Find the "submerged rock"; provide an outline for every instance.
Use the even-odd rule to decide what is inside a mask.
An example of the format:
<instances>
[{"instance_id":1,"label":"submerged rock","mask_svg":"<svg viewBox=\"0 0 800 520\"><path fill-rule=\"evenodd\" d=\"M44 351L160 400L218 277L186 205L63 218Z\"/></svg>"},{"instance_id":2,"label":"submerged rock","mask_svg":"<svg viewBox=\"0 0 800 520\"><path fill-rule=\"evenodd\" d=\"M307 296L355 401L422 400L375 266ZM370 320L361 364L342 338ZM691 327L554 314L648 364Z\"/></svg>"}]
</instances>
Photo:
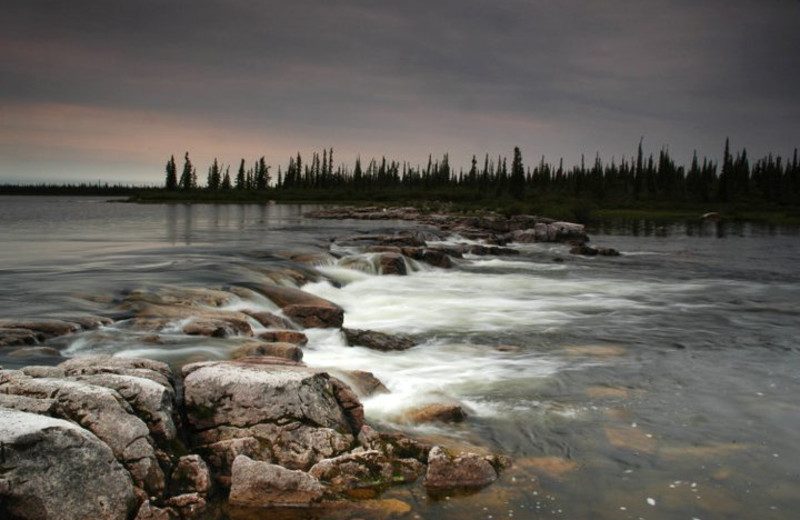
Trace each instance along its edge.
<instances>
[{"instance_id":1,"label":"submerged rock","mask_svg":"<svg viewBox=\"0 0 800 520\"><path fill-rule=\"evenodd\" d=\"M361 346L375 350L382 351L391 351L406 350L412 348L415 344L414 340L407 336L401 335L393 335L370 330L365 330L344 328L342 329L348 345L353 346Z\"/></svg>"},{"instance_id":2,"label":"submerged rock","mask_svg":"<svg viewBox=\"0 0 800 520\"><path fill-rule=\"evenodd\" d=\"M0 347L34 345L44 340L46 336L39 332L24 328L10 327L0 328Z\"/></svg>"},{"instance_id":3,"label":"submerged rock","mask_svg":"<svg viewBox=\"0 0 800 520\"><path fill-rule=\"evenodd\" d=\"M174 325L177 320L185 320L182 326L183 333L193 335L201 335L213 337L227 337L237 335L252 336L253 332L249 322L249 316L240 312L194 307L158 305L145 302L144 304L137 303L129 308L135 311L135 316L124 322L124 326L133 330L157 332Z\"/></svg>"},{"instance_id":4,"label":"submerged rock","mask_svg":"<svg viewBox=\"0 0 800 520\"><path fill-rule=\"evenodd\" d=\"M408 274L408 272L405 259L403 255L398 253L381 253L378 259L379 270L379 274L384 275L398 275L403 276Z\"/></svg>"},{"instance_id":5,"label":"submerged rock","mask_svg":"<svg viewBox=\"0 0 800 520\"><path fill-rule=\"evenodd\" d=\"M42 519L59 518L90 518L96 520L116 520L130 517L138 504L130 476L115 458L110 449L94 435L70 422L64 420L0 408L0 445L2 449L0 480L0 518ZM90 482L102 485L86 485Z\"/></svg>"},{"instance_id":6,"label":"submerged rock","mask_svg":"<svg viewBox=\"0 0 800 520\"><path fill-rule=\"evenodd\" d=\"M289 320L270 312L264 311L256 311L244 310L243 312L253 318L266 328L283 329L291 330L295 329L294 325Z\"/></svg>"},{"instance_id":7,"label":"submerged rock","mask_svg":"<svg viewBox=\"0 0 800 520\"><path fill-rule=\"evenodd\" d=\"M451 256L462 257L462 253L458 249L452 250L445 250L438 248L405 247L401 250L403 254L415 260L424 262L435 267L444 268L448 269L453 267Z\"/></svg>"},{"instance_id":8,"label":"submerged rock","mask_svg":"<svg viewBox=\"0 0 800 520\"><path fill-rule=\"evenodd\" d=\"M163 286L156 289L138 289L130 291L125 295L123 306L146 303L172 307L178 306L185 307L220 307L232 303L235 296L229 292L215 289L172 286Z\"/></svg>"},{"instance_id":9,"label":"submerged rock","mask_svg":"<svg viewBox=\"0 0 800 520\"><path fill-rule=\"evenodd\" d=\"M231 354L232 359L240 359L250 357L274 357L286 359L294 361L301 361L303 357L303 350L296 344L284 342L251 342L239 348Z\"/></svg>"},{"instance_id":10,"label":"submerged rock","mask_svg":"<svg viewBox=\"0 0 800 520\"><path fill-rule=\"evenodd\" d=\"M374 395L390 393L389 389L371 372L358 370L344 372L341 377L362 397L369 397Z\"/></svg>"},{"instance_id":11,"label":"submerged rock","mask_svg":"<svg viewBox=\"0 0 800 520\"><path fill-rule=\"evenodd\" d=\"M273 285L259 285L251 288L264 295L281 308L284 314L292 320L307 328L338 328L342 326L344 315L343 309L334 303L296 288Z\"/></svg>"},{"instance_id":12,"label":"submerged rock","mask_svg":"<svg viewBox=\"0 0 800 520\"><path fill-rule=\"evenodd\" d=\"M592 247L585 244L574 245L570 250L570 254L576 255L591 256L620 256L620 252L615 249L602 247Z\"/></svg>"},{"instance_id":13,"label":"submerged rock","mask_svg":"<svg viewBox=\"0 0 800 520\"><path fill-rule=\"evenodd\" d=\"M273 343L291 343L302 347L308 343L308 338L304 333L293 330L275 330L265 332L258 335L258 338L266 342Z\"/></svg>"},{"instance_id":14,"label":"submerged rock","mask_svg":"<svg viewBox=\"0 0 800 520\"><path fill-rule=\"evenodd\" d=\"M452 423L463 422L467 415L461 406L456 404L442 404L439 403L411 409L403 413L400 419L406 422L417 424L436 422Z\"/></svg>"},{"instance_id":15,"label":"submerged rock","mask_svg":"<svg viewBox=\"0 0 800 520\"><path fill-rule=\"evenodd\" d=\"M186 335L198 335L210 337L225 338L240 335L251 336L252 332L250 325L237 319L194 318L190 322L185 325L182 330Z\"/></svg>"},{"instance_id":16,"label":"submerged rock","mask_svg":"<svg viewBox=\"0 0 800 520\"><path fill-rule=\"evenodd\" d=\"M473 245L465 246L464 252L475 255L484 256L490 255L499 256L517 255L521 253L515 249L495 246Z\"/></svg>"}]
</instances>

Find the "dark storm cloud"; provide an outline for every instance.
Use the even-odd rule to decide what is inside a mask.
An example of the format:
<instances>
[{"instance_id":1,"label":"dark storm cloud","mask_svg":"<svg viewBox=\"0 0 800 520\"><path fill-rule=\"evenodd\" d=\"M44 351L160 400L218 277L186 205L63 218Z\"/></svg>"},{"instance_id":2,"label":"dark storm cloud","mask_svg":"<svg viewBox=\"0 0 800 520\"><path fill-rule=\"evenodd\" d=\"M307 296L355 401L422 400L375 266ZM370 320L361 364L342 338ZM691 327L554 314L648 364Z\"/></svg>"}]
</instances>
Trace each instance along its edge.
<instances>
[{"instance_id":1,"label":"dark storm cloud","mask_svg":"<svg viewBox=\"0 0 800 520\"><path fill-rule=\"evenodd\" d=\"M95 0L55 1L5 0L1 8L0 102L7 113L25 117L25 106L38 107L42 125L47 127L47 105L79 106L85 126L113 117L130 122L138 112L164 118L162 133L182 134L188 127L203 126L229 130L200 138L194 134L176 135L173 146L197 148L215 140L220 149L230 150L250 132L274 130L261 139L275 141L279 133L297 140L296 148L331 144L352 152L426 155L448 151L462 153L503 152L517 144L553 156L600 152L610 156L632 151L642 134L655 148L666 144L687 154L695 147L712 154L728 134L742 145L785 153L796 144L800 105L796 93L800 87L800 3L793 0L618 1L454 0L396 2L299 0L287 2L193 0L117 2ZM4 137L14 133L14 122L0 123Z\"/></svg>"}]
</instances>

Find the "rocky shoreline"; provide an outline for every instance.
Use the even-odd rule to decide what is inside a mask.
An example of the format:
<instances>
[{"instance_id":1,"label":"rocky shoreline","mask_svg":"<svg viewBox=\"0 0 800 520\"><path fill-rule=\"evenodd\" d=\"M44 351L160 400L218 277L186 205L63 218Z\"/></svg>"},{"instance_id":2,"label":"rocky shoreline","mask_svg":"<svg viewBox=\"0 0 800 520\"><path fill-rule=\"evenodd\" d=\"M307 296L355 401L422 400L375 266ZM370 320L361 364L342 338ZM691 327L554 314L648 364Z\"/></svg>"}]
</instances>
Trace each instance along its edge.
<instances>
[{"instance_id":1,"label":"rocky shoreline","mask_svg":"<svg viewBox=\"0 0 800 520\"><path fill-rule=\"evenodd\" d=\"M316 218L399 219L420 222L431 230L349 236L332 242L329 250L287 255L299 268L264 269L264 283L212 288L161 287L156 290L131 291L113 300L107 316L72 315L54 319L0 320L0 349L15 355L60 357L57 346L83 334L102 334L110 330L128 331L144 342L168 348L171 335L218 337L236 344L230 359L193 361L176 368L159 361L106 355L66 358L57 365L30 365L18 370L0 369L0 518L186 519L223 517L231 508L321 508L366 504L391 487L421 480L431 497L474 490L490 485L511 461L502 456L449 450L367 424L360 398L388 390L368 372L354 372L337 377L302 363L307 328L339 328L349 344L386 351L413 348L414 338L344 328L344 308L302 290L301 285L320 276L312 266L334 262L356 268L369 268L382 275L405 275L416 261L446 270L465 255L518 255L508 244L531 242L567 242L575 255L618 255L613 249L591 248L582 225L532 217L424 215L412 208L339 208L307 215ZM457 405L444 403L408 412L407 421L463 422L466 413ZM278 308L274 313L255 308L227 308L235 301L267 300ZM456 234L467 240L456 245L442 245L443 238ZM342 250L373 254L365 267L363 257L343 255Z\"/></svg>"}]
</instances>

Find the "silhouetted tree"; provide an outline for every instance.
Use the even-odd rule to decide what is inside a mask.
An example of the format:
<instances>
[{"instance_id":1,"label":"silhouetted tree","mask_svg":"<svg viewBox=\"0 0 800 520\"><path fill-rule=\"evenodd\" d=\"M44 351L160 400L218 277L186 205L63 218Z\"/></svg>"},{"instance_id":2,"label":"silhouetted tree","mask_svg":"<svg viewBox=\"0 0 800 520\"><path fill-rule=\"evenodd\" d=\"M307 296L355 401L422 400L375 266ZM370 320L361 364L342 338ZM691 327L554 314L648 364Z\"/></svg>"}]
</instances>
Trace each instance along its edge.
<instances>
[{"instance_id":1,"label":"silhouetted tree","mask_svg":"<svg viewBox=\"0 0 800 520\"><path fill-rule=\"evenodd\" d=\"M166 165L166 177L165 188L168 190L173 190L177 189L178 185L178 181L175 160L173 154L170 159Z\"/></svg>"},{"instance_id":2,"label":"silhouetted tree","mask_svg":"<svg viewBox=\"0 0 800 520\"><path fill-rule=\"evenodd\" d=\"M247 189L246 181L245 164L245 160L246 159L242 158L240 164L237 174L235 186L237 190L243 190Z\"/></svg>"},{"instance_id":3,"label":"silhouetted tree","mask_svg":"<svg viewBox=\"0 0 800 520\"><path fill-rule=\"evenodd\" d=\"M525 185L525 174L520 148L515 146L512 164L511 175L509 181L509 190L511 194L515 199L520 200L524 199Z\"/></svg>"},{"instance_id":4,"label":"silhouetted tree","mask_svg":"<svg viewBox=\"0 0 800 520\"><path fill-rule=\"evenodd\" d=\"M196 183L197 182L193 182L193 177L194 169L190 159L188 151L185 154L185 159L181 177L179 183L179 187L184 190L189 190L193 188Z\"/></svg>"},{"instance_id":5,"label":"silhouetted tree","mask_svg":"<svg viewBox=\"0 0 800 520\"><path fill-rule=\"evenodd\" d=\"M207 188L210 190L216 190L220 188L222 180L221 170L218 163L217 159L215 158L213 163L208 172L207 179Z\"/></svg>"},{"instance_id":6,"label":"silhouetted tree","mask_svg":"<svg viewBox=\"0 0 800 520\"><path fill-rule=\"evenodd\" d=\"M231 180L229 172L230 167L228 166L226 169L221 185L221 189L225 190L229 190L233 187L232 186Z\"/></svg>"}]
</instances>

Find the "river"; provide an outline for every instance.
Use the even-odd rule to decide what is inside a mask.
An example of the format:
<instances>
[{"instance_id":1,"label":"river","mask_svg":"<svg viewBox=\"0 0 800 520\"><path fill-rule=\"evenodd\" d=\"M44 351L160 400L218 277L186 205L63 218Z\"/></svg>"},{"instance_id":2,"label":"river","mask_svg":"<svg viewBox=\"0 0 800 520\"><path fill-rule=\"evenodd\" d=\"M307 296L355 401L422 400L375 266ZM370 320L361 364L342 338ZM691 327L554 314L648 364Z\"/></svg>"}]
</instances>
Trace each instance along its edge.
<instances>
[{"instance_id":1,"label":"river","mask_svg":"<svg viewBox=\"0 0 800 520\"><path fill-rule=\"evenodd\" d=\"M385 276L332 264L317 267L323 278L302 288L342 305L347 327L413 335L421 344L408 351L386 353L345 346L338 330L310 329L304 361L332 371L361 368L373 372L392 392L364 400L368 421L451 446L508 455L515 462L494 486L474 495L432 500L419 485L395 488L384 495L411 504L413 517L429 519L498 518L631 519L793 518L800 505L800 239L798 231L724 222L632 223L588 229L593 243L619 249L620 257L575 257L559 244L513 244L522 254L514 257L468 256L448 270L419 265L407 276ZM272 205L138 205L75 197L0 197L0 318L51 317L77 312L109 314L114 302L130 290L163 286L215 287L260 279L254 263L294 266L282 253L332 247L338 253L355 253L337 244L336 238L368 231L413 228L414 223L316 220L302 217L312 206ZM127 331L108 326L102 335L53 339L51 346L68 356L102 352L158 358L177 366L187 360L224 358L230 351L224 340L211 338L178 340L167 346L154 345ZM445 426L408 426L395 421L403 410L429 402L459 402L469 414L465 423ZM59 362L55 356L20 357L0 348L0 364L10 369L26 364ZM445 244L464 240L448 236Z\"/></svg>"}]
</instances>

